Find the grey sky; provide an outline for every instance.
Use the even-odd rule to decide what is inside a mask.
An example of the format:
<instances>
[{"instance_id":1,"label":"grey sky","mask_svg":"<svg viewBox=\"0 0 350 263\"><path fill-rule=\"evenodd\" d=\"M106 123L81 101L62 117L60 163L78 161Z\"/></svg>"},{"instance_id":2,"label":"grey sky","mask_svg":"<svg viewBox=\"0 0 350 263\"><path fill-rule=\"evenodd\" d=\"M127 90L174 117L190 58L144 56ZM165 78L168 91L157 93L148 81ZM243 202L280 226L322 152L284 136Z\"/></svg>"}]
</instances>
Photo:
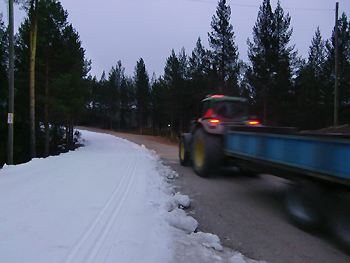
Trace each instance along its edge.
<instances>
[{"instance_id":1,"label":"grey sky","mask_svg":"<svg viewBox=\"0 0 350 263\"><path fill-rule=\"evenodd\" d=\"M77 30L80 35L83 46L86 50L86 57L92 60L92 69L91 74L99 79L103 70L107 73L120 59L127 75L133 75L136 62L142 57L145 62L147 70L151 78L153 72L158 76L162 75L166 60L171 54L172 48L178 54L183 46L186 52L190 56L198 37L201 37L203 45L208 48L207 32L211 31L210 23L217 7L218 0L84 0L60 0L61 4L69 13L68 19ZM307 58L309 45L318 25L325 40L330 38L335 21L335 0L281 0L281 5L285 12L289 12L292 19L293 34L291 44L295 44L300 56ZM232 9L231 19L241 60L247 61L247 37L252 38L252 32L262 0L226 0ZM350 20L350 0L339 0L339 17L344 11ZM7 23L7 7L4 0L0 0L0 9L4 14L3 20ZM22 20L24 13L15 8L16 28ZM277 0L271 0L273 11L277 4Z\"/></svg>"}]
</instances>

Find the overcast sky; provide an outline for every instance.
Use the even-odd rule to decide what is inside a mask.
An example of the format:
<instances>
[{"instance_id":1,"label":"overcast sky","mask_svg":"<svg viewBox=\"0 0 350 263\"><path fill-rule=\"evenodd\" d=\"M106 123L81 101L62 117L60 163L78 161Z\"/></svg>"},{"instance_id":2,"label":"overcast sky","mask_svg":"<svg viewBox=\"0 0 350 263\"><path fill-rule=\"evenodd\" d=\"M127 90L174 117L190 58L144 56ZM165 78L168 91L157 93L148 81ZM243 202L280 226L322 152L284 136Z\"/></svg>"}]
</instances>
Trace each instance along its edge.
<instances>
[{"instance_id":1,"label":"overcast sky","mask_svg":"<svg viewBox=\"0 0 350 263\"><path fill-rule=\"evenodd\" d=\"M92 59L92 69L90 73L99 79L103 70L107 73L120 59L127 75L134 75L134 68L138 59L143 58L150 78L154 71L157 77L163 74L166 60L171 54L172 48L178 54L183 46L189 56L194 48L198 37L201 37L203 45L209 49L207 33L211 30L210 24L217 7L218 0L81 0L61 0L62 7L69 13L68 21L76 28L81 38L82 44L86 51L86 58ZM318 25L324 38L329 40L335 21L335 0L281 0L281 5L285 12L289 12L293 29L291 44L296 44L296 48L302 57L307 58L309 47ZM240 59L247 61L247 38L252 38L252 32L262 0L226 0L232 9L231 20L235 34L235 41L238 46ZM339 0L339 17L344 11L348 16L348 22L350 18L350 0ZM7 25L7 0L0 0L0 12L4 13L3 19ZM17 28L23 19L24 13L16 8L15 13L15 27ZM274 11L277 4L277 0L271 0L271 5Z\"/></svg>"}]
</instances>

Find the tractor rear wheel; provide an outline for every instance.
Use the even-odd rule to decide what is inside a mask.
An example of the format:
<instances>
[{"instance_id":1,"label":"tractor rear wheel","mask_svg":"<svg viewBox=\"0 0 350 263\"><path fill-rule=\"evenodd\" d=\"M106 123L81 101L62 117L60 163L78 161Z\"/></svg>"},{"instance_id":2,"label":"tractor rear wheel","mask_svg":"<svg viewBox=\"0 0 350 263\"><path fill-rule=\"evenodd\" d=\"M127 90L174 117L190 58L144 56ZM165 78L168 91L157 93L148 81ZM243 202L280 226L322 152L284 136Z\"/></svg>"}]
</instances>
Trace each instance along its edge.
<instances>
[{"instance_id":1,"label":"tractor rear wheel","mask_svg":"<svg viewBox=\"0 0 350 263\"><path fill-rule=\"evenodd\" d=\"M222 144L223 146L222 140L222 136L210 134L206 132L201 128L198 128L195 132L193 139L192 146L192 155L193 167L196 174L202 177L208 177L216 170L221 166L222 162Z\"/></svg>"}]
</instances>

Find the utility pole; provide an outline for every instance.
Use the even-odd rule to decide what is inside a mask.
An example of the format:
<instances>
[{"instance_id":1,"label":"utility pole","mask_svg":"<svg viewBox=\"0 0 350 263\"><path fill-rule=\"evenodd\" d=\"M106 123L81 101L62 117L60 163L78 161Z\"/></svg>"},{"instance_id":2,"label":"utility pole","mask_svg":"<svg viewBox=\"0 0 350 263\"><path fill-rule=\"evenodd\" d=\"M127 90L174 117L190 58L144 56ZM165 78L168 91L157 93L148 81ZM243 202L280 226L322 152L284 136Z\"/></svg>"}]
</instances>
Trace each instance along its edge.
<instances>
[{"instance_id":1,"label":"utility pole","mask_svg":"<svg viewBox=\"0 0 350 263\"><path fill-rule=\"evenodd\" d=\"M334 127L338 126L338 103L339 105L338 98L338 73L338 37L339 33L338 22L338 18L339 2L336 2L336 6L335 23L335 84L334 103Z\"/></svg>"},{"instance_id":2,"label":"utility pole","mask_svg":"<svg viewBox=\"0 0 350 263\"><path fill-rule=\"evenodd\" d=\"M13 164L13 136L14 122L13 124L14 116L14 19L13 4L13 0L9 0L9 77L8 75L9 81L9 93L8 116L8 121L7 119L8 127L8 158L7 162L9 166Z\"/></svg>"}]
</instances>

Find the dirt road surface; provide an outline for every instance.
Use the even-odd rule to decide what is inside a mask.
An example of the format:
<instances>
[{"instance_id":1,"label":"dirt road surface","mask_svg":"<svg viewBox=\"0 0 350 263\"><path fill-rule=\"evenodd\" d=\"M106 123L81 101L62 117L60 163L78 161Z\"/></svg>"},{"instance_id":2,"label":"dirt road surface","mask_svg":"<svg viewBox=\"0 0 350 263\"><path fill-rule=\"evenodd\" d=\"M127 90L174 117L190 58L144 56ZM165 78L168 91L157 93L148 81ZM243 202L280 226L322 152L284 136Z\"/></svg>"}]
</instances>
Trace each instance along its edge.
<instances>
[{"instance_id":1,"label":"dirt road surface","mask_svg":"<svg viewBox=\"0 0 350 263\"><path fill-rule=\"evenodd\" d=\"M321 232L315 233L305 232L290 224L285 214L283 204L284 192L289 185L288 181L269 175L260 175L254 178L246 177L233 168L223 169L214 177L206 179L197 176L190 167L182 167L178 160L178 146L160 137L120 133L102 129L78 127L78 129L84 129L111 134L128 140L140 145L144 144L150 150L154 149L164 162L179 174L180 178L173 183L178 186L181 193L189 195L192 201L191 208L186 211L199 222L199 231L213 233L219 236L223 245L238 251L249 258L257 260L264 260L270 263L343 263L350 262L350 257L338 249L330 240L326 233Z\"/></svg>"}]
</instances>

